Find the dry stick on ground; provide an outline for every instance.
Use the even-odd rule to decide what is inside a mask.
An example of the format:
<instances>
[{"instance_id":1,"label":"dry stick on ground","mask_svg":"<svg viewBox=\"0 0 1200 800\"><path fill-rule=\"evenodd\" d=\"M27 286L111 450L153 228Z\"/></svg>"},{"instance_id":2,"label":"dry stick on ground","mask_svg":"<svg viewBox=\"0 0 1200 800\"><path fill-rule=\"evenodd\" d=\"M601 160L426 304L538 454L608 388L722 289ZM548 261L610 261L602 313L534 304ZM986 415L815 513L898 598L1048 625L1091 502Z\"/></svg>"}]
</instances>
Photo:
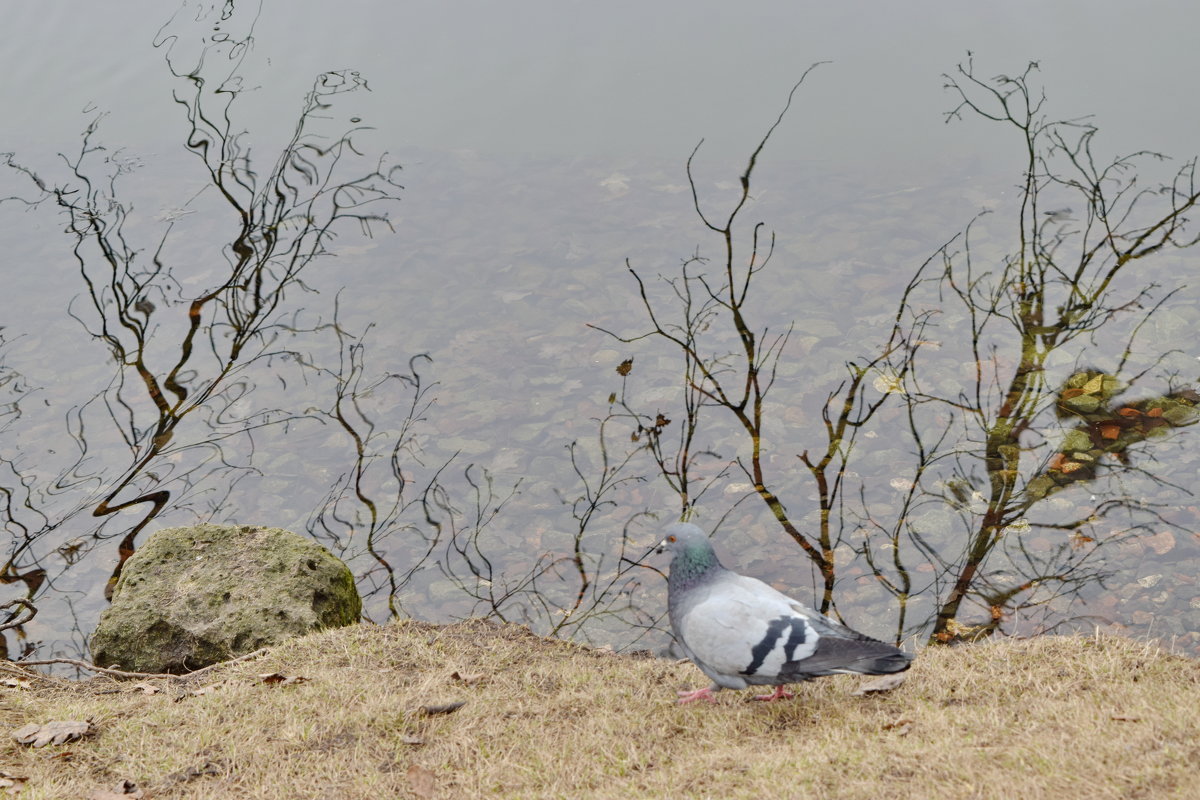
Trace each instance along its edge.
<instances>
[{"instance_id":1,"label":"dry stick on ground","mask_svg":"<svg viewBox=\"0 0 1200 800\"><path fill-rule=\"evenodd\" d=\"M193 677L220 666L233 664L255 658L264 655L269 652L269 647L260 649L241 656L214 664L184 674L131 672L110 668L100 667L85 661L67 658L57 658L33 661L11 662L0 662L0 668L39 666L57 664L66 664L115 677L128 678L160 678L185 679Z\"/></svg>"}]
</instances>

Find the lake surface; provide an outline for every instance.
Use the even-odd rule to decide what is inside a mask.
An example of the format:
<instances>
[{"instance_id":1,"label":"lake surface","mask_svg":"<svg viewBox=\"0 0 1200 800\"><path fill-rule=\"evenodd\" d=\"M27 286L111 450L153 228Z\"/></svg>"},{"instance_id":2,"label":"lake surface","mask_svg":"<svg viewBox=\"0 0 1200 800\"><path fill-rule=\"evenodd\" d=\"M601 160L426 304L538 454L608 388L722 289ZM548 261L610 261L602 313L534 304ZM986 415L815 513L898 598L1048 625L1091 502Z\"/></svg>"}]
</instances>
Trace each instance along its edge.
<instances>
[{"instance_id":1,"label":"lake surface","mask_svg":"<svg viewBox=\"0 0 1200 800\"><path fill-rule=\"evenodd\" d=\"M759 221L761 254L774 231L774 255L751 282L745 309L760 348L791 327L766 401L760 440L765 483L807 535L821 529L818 484L798 456L826 449L825 401L888 340L904 290L919 267L940 275L943 245L978 276L999 274L1019 243L1025 144L1010 126L973 115L945 124L957 101L944 76L972 58L979 79L1025 72L1051 119L1091 117L1102 162L1143 149L1176 157L1138 162L1139 186L1167 180L1200 150L1200 111L1185 98L1199 64L1191 39L1200 15L1190 4L1160 4L1136 16L1121 3L1012 4L986 9L939 1L853 12L814 3L512 3L305 4L122 2L92 9L57 2L11 9L1 151L13 153L0 181L5 290L0 438L10 551L1 601L29 597L40 614L8 639L9 653L81 654L121 552L158 528L201 521L275 525L314 535L352 565L375 621L394 613L438 620L487 611L555 633L620 647L662 647L665 562L649 552L681 503L643 447L656 435L671 449L684 422L681 352L651 330L632 267L668 328L680 320L669 280L687 268L721 280L722 239L698 219L685 165L691 152L697 200L715 222L737 206L741 174L798 80L818 60L756 162L749 199L734 228L737 264L745 265ZM1191 654L1200 646L1195 427L1152 425L1196 389L1199 250L1165 246L1123 268L1108 290L1120 312L1052 351L1021 459L1022 485L1109 446L1095 479L1068 481L1004 524L957 625L1017 634L1100 624L1158 637ZM921 283L904 319L930 314L913 379L887 397L887 364L868 373L860 400L881 406L848 442L829 549L838 569L831 610L874 636L925 641L986 511L991 467L977 446L1004 409L1001 392L1021 347L992 328L979 336L947 284ZM706 408L695 433L697 513L727 563L819 604L823 578L738 467L753 458L752 441L726 408ZM1089 407L1094 443L1074 448L1053 391L1090 368L1131 386L1116 399L1082 379L1076 389L1135 426L1121 434ZM699 354L736 369L743 342L721 314L697 328ZM1071 187L1048 184L1037 219L1079 231L1088 215ZM1168 214L1171 193L1149 195L1129 224ZM166 397L191 410L165 418L138 364ZM229 284L196 314L201 325L187 350L193 302ZM228 279L243 252L262 268ZM1154 29L1143 43L1127 35L1131 23ZM938 458L920 462L921 445L936 441Z\"/></svg>"}]
</instances>

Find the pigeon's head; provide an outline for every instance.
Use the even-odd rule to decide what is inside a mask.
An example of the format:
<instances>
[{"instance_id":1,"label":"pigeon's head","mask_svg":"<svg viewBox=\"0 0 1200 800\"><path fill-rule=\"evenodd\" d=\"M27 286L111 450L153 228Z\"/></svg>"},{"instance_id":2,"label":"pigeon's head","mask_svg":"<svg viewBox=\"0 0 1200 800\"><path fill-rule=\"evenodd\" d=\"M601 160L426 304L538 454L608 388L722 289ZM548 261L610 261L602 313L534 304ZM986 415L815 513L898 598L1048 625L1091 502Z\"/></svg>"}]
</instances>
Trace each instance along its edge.
<instances>
[{"instance_id":1,"label":"pigeon's head","mask_svg":"<svg viewBox=\"0 0 1200 800\"><path fill-rule=\"evenodd\" d=\"M711 543L705 533L696 525L689 523L676 523L666 528L664 539L658 544L657 552L661 553L665 551L670 552L675 559L684 554L690 561L702 563L715 561L715 557Z\"/></svg>"}]
</instances>

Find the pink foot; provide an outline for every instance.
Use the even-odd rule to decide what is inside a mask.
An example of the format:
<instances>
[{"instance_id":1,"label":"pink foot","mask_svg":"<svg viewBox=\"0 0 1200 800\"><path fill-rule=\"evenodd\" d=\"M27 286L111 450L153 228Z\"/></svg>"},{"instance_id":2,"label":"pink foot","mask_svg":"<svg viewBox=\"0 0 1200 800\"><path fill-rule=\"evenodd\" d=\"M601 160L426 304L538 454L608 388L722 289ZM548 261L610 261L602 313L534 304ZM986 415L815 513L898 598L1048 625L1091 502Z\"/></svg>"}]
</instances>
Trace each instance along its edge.
<instances>
[{"instance_id":1,"label":"pink foot","mask_svg":"<svg viewBox=\"0 0 1200 800\"><path fill-rule=\"evenodd\" d=\"M754 695L753 700L768 702L780 699L794 697L794 694L786 690L783 685L778 685L775 689L773 693L768 695Z\"/></svg>"},{"instance_id":2,"label":"pink foot","mask_svg":"<svg viewBox=\"0 0 1200 800\"><path fill-rule=\"evenodd\" d=\"M706 687L702 689L690 691L678 691L679 698L678 703L683 704L702 699L714 704L716 700L711 687Z\"/></svg>"}]
</instances>

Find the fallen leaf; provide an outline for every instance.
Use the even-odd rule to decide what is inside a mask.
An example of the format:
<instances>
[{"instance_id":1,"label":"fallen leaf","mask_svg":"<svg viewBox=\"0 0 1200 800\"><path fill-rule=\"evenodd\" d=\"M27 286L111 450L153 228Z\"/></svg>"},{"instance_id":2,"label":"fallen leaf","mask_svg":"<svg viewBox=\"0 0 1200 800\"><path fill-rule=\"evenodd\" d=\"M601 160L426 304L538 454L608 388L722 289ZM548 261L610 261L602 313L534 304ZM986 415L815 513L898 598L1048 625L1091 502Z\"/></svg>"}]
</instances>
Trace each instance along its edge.
<instances>
[{"instance_id":1,"label":"fallen leaf","mask_svg":"<svg viewBox=\"0 0 1200 800\"><path fill-rule=\"evenodd\" d=\"M1118 715L1112 715L1110 718L1115 721L1130 722L1141 722L1141 717Z\"/></svg>"},{"instance_id":2,"label":"fallen leaf","mask_svg":"<svg viewBox=\"0 0 1200 800\"><path fill-rule=\"evenodd\" d=\"M421 746L425 744L425 740L419 736L411 735L406 735L401 738L401 744L413 746Z\"/></svg>"},{"instance_id":3,"label":"fallen leaf","mask_svg":"<svg viewBox=\"0 0 1200 800\"><path fill-rule=\"evenodd\" d=\"M5 771L0 770L0 789L6 790L11 794L17 794L22 790L23 786L28 779L26 777L14 775Z\"/></svg>"},{"instance_id":4,"label":"fallen leaf","mask_svg":"<svg viewBox=\"0 0 1200 800\"><path fill-rule=\"evenodd\" d=\"M883 730L893 730L898 736L905 736L910 732L913 726L913 721L907 718L903 718L883 725Z\"/></svg>"},{"instance_id":5,"label":"fallen leaf","mask_svg":"<svg viewBox=\"0 0 1200 800\"><path fill-rule=\"evenodd\" d=\"M406 771L410 789L418 797L427 799L434 797L436 777L433 772L413 763Z\"/></svg>"},{"instance_id":6,"label":"fallen leaf","mask_svg":"<svg viewBox=\"0 0 1200 800\"><path fill-rule=\"evenodd\" d=\"M482 680L487 675L484 673L463 673L459 671L455 671L451 676L452 679L465 683L467 685L472 685Z\"/></svg>"},{"instance_id":7,"label":"fallen leaf","mask_svg":"<svg viewBox=\"0 0 1200 800\"><path fill-rule=\"evenodd\" d=\"M32 722L13 732L14 739L19 743L39 748L52 743L58 745L79 739L92 733L94 729L90 721L55 721L40 725Z\"/></svg>"},{"instance_id":8,"label":"fallen leaf","mask_svg":"<svg viewBox=\"0 0 1200 800\"><path fill-rule=\"evenodd\" d=\"M1114 422L1102 422L1097 425L1103 439L1114 440L1119 438L1121 430L1120 425Z\"/></svg>"},{"instance_id":9,"label":"fallen leaf","mask_svg":"<svg viewBox=\"0 0 1200 800\"><path fill-rule=\"evenodd\" d=\"M890 691L896 689L905 682L906 677L903 673L885 675L864 684L851 694L855 696L862 696L874 693L880 693Z\"/></svg>"},{"instance_id":10,"label":"fallen leaf","mask_svg":"<svg viewBox=\"0 0 1200 800\"><path fill-rule=\"evenodd\" d=\"M216 683L194 689L189 691L187 694L193 696L201 696L213 693L221 687L222 683Z\"/></svg>"},{"instance_id":11,"label":"fallen leaf","mask_svg":"<svg viewBox=\"0 0 1200 800\"><path fill-rule=\"evenodd\" d=\"M1093 395L1100 394L1103 390L1103 381L1106 376L1103 374L1097 374L1082 387L1083 394Z\"/></svg>"},{"instance_id":12,"label":"fallen leaf","mask_svg":"<svg viewBox=\"0 0 1200 800\"><path fill-rule=\"evenodd\" d=\"M263 683L270 685L278 684L283 685L289 685L307 682L309 678L294 675L288 676L278 672L264 673L258 676Z\"/></svg>"},{"instance_id":13,"label":"fallen leaf","mask_svg":"<svg viewBox=\"0 0 1200 800\"><path fill-rule=\"evenodd\" d=\"M162 688L145 682L139 682L131 687L132 690L136 690L146 695L152 695L161 692Z\"/></svg>"},{"instance_id":14,"label":"fallen leaf","mask_svg":"<svg viewBox=\"0 0 1200 800\"><path fill-rule=\"evenodd\" d=\"M1075 530L1069 537L1070 542L1073 549L1079 549L1086 546L1088 544L1094 542L1094 538L1085 535Z\"/></svg>"},{"instance_id":15,"label":"fallen leaf","mask_svg":"<svg viewBox=\"0 0 1200 800\"><path fill-rule=\"evenodd\" d=\"M1 681L0 684L7 688L20 689L25 689L31 687L31 680L24 678L8 677Z\"/></svg>"}]
</instances>

